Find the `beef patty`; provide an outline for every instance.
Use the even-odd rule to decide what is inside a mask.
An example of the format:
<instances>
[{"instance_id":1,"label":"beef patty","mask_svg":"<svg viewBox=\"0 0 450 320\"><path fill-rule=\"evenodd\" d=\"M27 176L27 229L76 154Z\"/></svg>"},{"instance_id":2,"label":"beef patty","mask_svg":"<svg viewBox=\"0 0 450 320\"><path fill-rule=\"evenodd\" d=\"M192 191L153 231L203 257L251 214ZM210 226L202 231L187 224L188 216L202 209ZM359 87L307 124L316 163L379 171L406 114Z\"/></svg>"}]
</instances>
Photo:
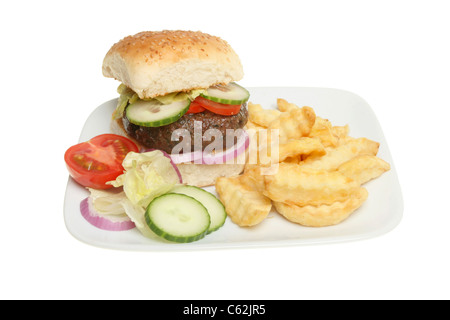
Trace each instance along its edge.
<instances>
[{"instance_id":1,"label":"beef patty","mask_svg":"<svg viewBox=\"0 0 450 320\"><path fill-rule=\"evenodd\" d=\"M197 123L198 133L201 124L202 132L202 142L201 146L202 150L215 141L215 133L220 133L224 140L217 143L221 143L224 149L229 145L230 137L236 141L232 132L228 132L228 138L226 129L242 129L246 124L248 120L248 113L247 106L245 103L241 108L238 114L230 116L219 115L206 110L204 112L192 114L186 114L177 121L168 125L159 127L146 127L133 124L127 119L125 111L122 120L124 128L129 135L144 146L153 149L158 149L166 152L170 154L173 148L181 143L188 146L189 141L185 142L182 137L171 137L175 131L189 133L190 135L190 147L183 150L196 151L200 146L200 142L196 147L194 136L195 123ZM205 135L208 129L217 129L209 132L212 136ZM186 129L181 131L177 129ZM181 151L176 153L183 153Z\"/></svg>"}]
</instances>

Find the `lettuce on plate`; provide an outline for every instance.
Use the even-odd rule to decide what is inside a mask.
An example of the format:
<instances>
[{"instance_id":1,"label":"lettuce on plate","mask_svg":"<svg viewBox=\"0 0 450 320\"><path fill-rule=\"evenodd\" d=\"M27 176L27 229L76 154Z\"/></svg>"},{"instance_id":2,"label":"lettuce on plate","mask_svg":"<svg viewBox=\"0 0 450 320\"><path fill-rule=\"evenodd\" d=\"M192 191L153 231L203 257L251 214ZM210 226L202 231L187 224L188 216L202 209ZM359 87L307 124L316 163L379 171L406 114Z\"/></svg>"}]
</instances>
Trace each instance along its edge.
<instances>
[{"instance_id":1,"label":"lettuce on plate","mask_svg":"<svg viewBox=\"0 0 450 320\"><path fill-rule=\"evenodd\" d=\"M156 150L149 152L141 153L129 152L123 161L124 173L116 178L116 180L107 182L117 188L105 190L98 190L89 188L91 201L96 211L105 216L121 216L126 215L131 221L135 223L137 229L145 236L149 238L156 238L157 236L150 230L145 221L145 211L149 203L156 197L164 194L170 191L176 185L180 183L178 174L169 158L164 155L162 151Z\"/></svg>"},{"instance_id":2,"label":"lettuce on plate","mask_svg":"<svg viewBox=\"0 0 450 320\"><path fill-rule=\"evenodd\" d=\"M125 211L120 201L127 199L125 193L120 189L98 190L99 189L87 188L90 192L91 203L96 211L100 214L104 215L117 216L125 215Z\"/></svg>"},{"instance_id":3,"label":"lettuce on plate","mask_svg":"<svg viewBox=\"0 0 450 320\"><path fill-rule=\"evenodd\" d=\"M129 152L122 163L125 170L123 174L118 176L116 180L107 182L115 187L121 187L122 185L127 198L134 204L146 208L154 198L170 191L175 185L179 183L179 177L170 160L159 150L142 153Z\"/></svg>"}]
</instances>

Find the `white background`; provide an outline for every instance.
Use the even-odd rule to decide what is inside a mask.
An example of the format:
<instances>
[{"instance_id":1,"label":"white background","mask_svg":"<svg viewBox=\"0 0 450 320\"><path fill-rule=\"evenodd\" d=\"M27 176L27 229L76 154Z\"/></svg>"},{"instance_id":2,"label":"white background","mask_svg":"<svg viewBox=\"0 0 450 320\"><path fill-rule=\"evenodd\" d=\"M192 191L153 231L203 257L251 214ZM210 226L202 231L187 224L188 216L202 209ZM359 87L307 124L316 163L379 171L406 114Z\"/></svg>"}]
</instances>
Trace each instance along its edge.
<instances>
[{"instance_id":1,"label":"white background","mask_svg":"<svg viewBox=\"0 0 450 320\"><path fill-rule=\"evenodd\" d=\"M450 80L450 10L446 1L262 1L134 1L10 1L2 4L0 66L2 115L1 130L1 164L2 204L0 226L0 299L382 299L448 299L450 282L449 138ZM356 242L309 246L166 253L125 252L98 248L80 242L67 232L63 217L64 194L68 176L63 159L64 150L77 142L84 122L94 108L106 101L116 97L117 82L101 75L102 59L111 45L123 37L142 30L182 29L199 30L222 37L230 43L240 56L245 69L244 86L291 86L328 87L348 90L364 98L374 110L383 129L397 169L404 197L404 216L397 228L384 236Z\"/></svg>"}]
</instances>

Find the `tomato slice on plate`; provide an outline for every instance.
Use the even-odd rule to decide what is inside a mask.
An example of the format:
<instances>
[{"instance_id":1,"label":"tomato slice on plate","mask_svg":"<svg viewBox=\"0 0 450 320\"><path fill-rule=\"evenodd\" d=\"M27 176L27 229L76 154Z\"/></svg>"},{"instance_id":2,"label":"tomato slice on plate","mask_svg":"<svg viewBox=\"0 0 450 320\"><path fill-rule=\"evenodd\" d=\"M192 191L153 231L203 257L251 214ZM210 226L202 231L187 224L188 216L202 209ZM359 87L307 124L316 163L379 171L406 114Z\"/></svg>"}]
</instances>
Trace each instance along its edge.
<instances>
[{"instance_id":1,"label":"tomato slice on plate","mask_svg":"<svg viewBox=\"0 0 450 320\"><path fill-rule=\"evenodd\" d=\"M69 148L66 152L64 157L70 176L82 186L97 189L107 189L113 186L107 185L106 182L114 180L123 172L122 161L129 152L139 152L138 146L128 138L113 134L103 134L93 138L88 141L80 143Z\"/></svg>"},{"instance_id":2,"label":"tomato slice on plate","mask_svg":"<svg viewBox=\"0 0 450 320\"><path fill-rule=\"evenodd\" d=\"M228 116L238 114L241 108L241 105L234 105L224 104L212 101L200 96L198 96L195 100L191 102L191 104L190 108L195 108L202 107L212 112L220 115L224 115Z\"/></svg>"}]
</instances>

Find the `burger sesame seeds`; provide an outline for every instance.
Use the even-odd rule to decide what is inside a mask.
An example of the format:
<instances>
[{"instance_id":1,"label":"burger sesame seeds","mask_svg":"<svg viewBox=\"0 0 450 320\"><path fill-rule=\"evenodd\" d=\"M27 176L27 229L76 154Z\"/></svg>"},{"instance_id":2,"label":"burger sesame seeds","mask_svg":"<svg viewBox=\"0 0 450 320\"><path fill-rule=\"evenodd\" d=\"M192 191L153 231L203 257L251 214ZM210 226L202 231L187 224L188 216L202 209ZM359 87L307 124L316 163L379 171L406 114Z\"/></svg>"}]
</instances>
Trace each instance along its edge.
<instances>
[{"instance_id":1,"label":"burger sesame seeds","mask_svg":"<svg viewBox=\"0 0 450 320\"><path fill-rule=\"evenodd\" d=\"M156 60L162 60L163 56L171 52L179 57L179 59L184 59L191 55L204 57L210 59L209 52L214 56L215 54L226 55L233 51L227 42L220 38L197 31L167 30L154 32L142 32L133 36L129 36L118 42L116 48L126 55L132 56L137 55L142 63L151 64ZM226 58L226 61L230 62L232 58Z\"/></svg>"}]
</instances>

